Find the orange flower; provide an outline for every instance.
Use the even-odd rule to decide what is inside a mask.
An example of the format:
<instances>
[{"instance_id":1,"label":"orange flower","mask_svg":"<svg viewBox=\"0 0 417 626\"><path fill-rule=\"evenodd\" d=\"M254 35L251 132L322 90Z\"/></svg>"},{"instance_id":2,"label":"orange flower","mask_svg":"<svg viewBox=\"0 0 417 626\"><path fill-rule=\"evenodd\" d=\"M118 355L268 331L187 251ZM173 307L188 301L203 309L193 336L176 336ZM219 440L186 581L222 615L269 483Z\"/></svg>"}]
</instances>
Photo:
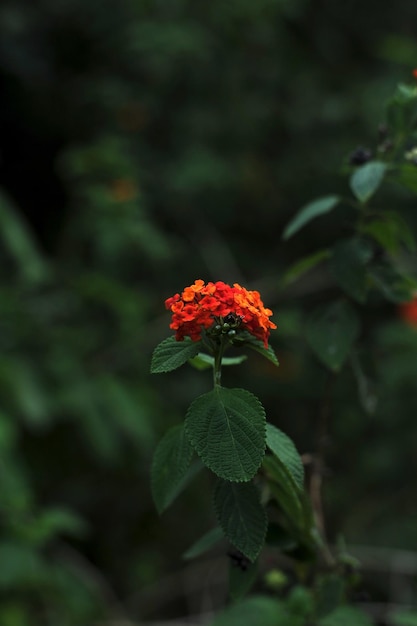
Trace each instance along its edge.
<instances>
[{"instance_id":1,"label":"orange flower","mask_svg":"<svg viewBox=\"0 0 417 626\"><path fill-rule=\"evenodd\" d=\"M412 72L413 75L416 79L417 77L417 69L414 69Z\"/></svg>"},{"instance_id":2,"label":"orange flower","mask_svg":"<svg viewBox=\"0 0 417 626\"><path fill-rule=\"evenodd\" d=\"M399 304L399 314L402 319L409 325L417 328L417 295L411 301Z\"/></svg>"},{"instance_id":3,"label":"orange flower","mask_svg":"<svg viewBox=\"0 0 417 626\"><path fill-rule=\"evenodd\" d=\"M271 310L264 307L259 292L247 290L236 283L232 287L222 281L205 283L200 278L190 286L185 288L181 294L176 294L165 301L165 307L173 313L170 328L176 331L176 340L181 341L186 335L194 341L200 340L204 330L214 329L220 332L231 332L233 336L238 329L244 329L268 346L268 339L271 329L275 329L276 325L268 319L272 314Z\"/></svg>"}]
</instances>

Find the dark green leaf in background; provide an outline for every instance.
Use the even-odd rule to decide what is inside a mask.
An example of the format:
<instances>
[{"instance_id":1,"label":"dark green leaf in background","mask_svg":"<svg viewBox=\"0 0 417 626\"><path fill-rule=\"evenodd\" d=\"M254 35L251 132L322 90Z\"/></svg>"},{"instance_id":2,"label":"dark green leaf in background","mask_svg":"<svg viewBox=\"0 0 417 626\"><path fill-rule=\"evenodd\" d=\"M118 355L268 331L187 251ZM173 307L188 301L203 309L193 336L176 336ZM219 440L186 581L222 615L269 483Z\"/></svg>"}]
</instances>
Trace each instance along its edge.
<instances>
[{"instance_id":1,"label":"dark green leaf in background","mask_svg":"<svg viewBox=\"0 0 417 626\"><path fill-rule=\"evenodd\" d=\"M350 184L352 191L358 200L362 203L364 203L375 193L382 182L387 169L387 164L379 161L371 161L360 167L353 173L350 180Z\"/></svg>"},{"instance_id":2,"label":"dark green leaf in background","mask_svg":"<svg viewBox=\"0 0 417 626\"><path fill-rule=\"evenodd\" d=\"M188 560L189 559L195 558L203 554L221 541L224 537L224 533L220 527L217 526L210 530L201 537L191 545L183 555L183 558Z\"/></svg>"},{"instance_id":3,"label":"dark green leaf in background","mask_svg":"<svg viewBox=\"0 0 417 626\"><path fill-rule=\"evenodd\" d=\"M265 451L265 412L259 400L251 393L242 389L229 389L221 387L217 387L211 391L197 398L190 406L187 412L185 424L186 431L192 445L202 460L204 464L220 477L232 481L248 481L254 476L260 465Z\"/></svg>"},{"instance_id":4,"label":"dark green leaf in background","mask_svg":"<svg viewBox=\"0 0 417 626\"><path fill-rule=\"evenodd\" d=\"M51 270L46 261L43 257L30 230L29 226L12 202L2 191L0 194L0 229L2 245L8 252L14 260L18 273L26 283L38 283L46 280L51 274Z\"/></svg>"},{"instance_id":5,"label":"dark green leaf in background","mask_svg":"<svg viewBox=\"0 0 417 626\"><path fill-rule=\"evenodd\" d=\"M415 194L417 193L417 168L415 164L410 162L402 163L393 173L393 180L410 191Z\"/></svg>"},{"instance_id":6,"label":"dark green leaf in background","mask_svg":"<svg viewBox=\"0 0 417 626\"><path fill-rule=\"evenodd\" d=\"M394 254L398 252L401 246L413 253L416 249L416 243L414 235L405 220L397 212L391 212L385 211L382 215L374 219L361 227L361 232L369 235L383 248L388 252Z\"/></svg>"},{"instance_id":7,"label":"dark green leaf in background","mask_svg":"<svg viewBox=\"0 0 417 626\"><path fill-rule=\"evenodd\" d=\"M357 353L353 350L351 353L351 365L357 383L359 400L364 410L370 415L374 413L377 405L378 398L376 393L375 384L365 373L361 362Z\"/></svg>"},{"instance_id":8,"label":"dark green leaf in background","mask_svg":"<svg viewBox=\"0 0 417 626\"><path fill-rule=\"evenodd\" d=\"M352 606L340 606L318 621L318 626L374 626L375 622L364 611Z\"/></svg>"},{"instance_id":9,"label":"dark green leaf in background","mask_svg":"<svg viewBox=\"0 0 417 626\"><path fill-rule=\"evenodd\" d=\"M388 260L378 260L371 264L369 268L369 274L375 287L379 290L386 299L392 302L397 303L406 302L412 299L414 293L417 287L416 280L403 274Z\"/></svg>"},{"instance_id":10,"label":"dark green leaf in background","mask_svg":"<svg viewBox=\"0 0 417 626\"><path fill-rule=\"evenodd\" d=\"M285 273L283 277L283 284L286 285L290 284L314 268L323 261L327 259L332 255L329 249L322 249L298 261L289 268Z\"/></svg>"},{"instance_id":11,"label":"dark green leaf in background","mask_svg":"<svg viewBox=\"0 0 417 626\"><path fill-rule=\"evenodd\" d=\"M265 596L253 596L231 605L218 615L210 624L210 626L248 626L252 625L267 626L292 626L287 612L284 605L281 601Z\"/></svg>"},{"instance_id":12,"label":"dark green leaf in background","mask_svg":"<svg viewBox=\"0 0 417 626\"><path fill-rule=\"evenodd\" d=\"M417 610L397 609L390 614L390 622L395 626L417 626Z\"/></svg>"},{"instance_id":13,"label":"dark green leaf in background","mask_svg":"<svg viewBox=\"0 0 417 626\"><path fill-rule=\"evenodd\" d=\"M398 134L401 138L406 133L410 131L417 117L417 87L403 84L399 84L393 96L388 103L387 108L387 124L394 134Z\"/></svg>"},{"instance_id":14,"label":"dark green leaf in background","mask_svg":"<svg viewBox=\"0 0 417 626\"><path fill-rule=\"evenodd\" d=\"M359 335L360 325L359 319L353 307L347 301L339 300L329 304L323 305L314 310L310 316L306 319L306 339L313 351L323 364L333 371L339 371L343 365L348 356L353 343Z\"/></svg>"},{"instance_id":15,"label":"dark green leaf in background","mask_svg":"<svg viewBox=\"0 0 417 626\"><path fill-rule=\"evenodd\" d=\"M260 494L253 483L234 483L227 481L218 481L214 493L214 505L218 522L230 542L245 556L252 562L256 559L260 552L264 543L267 529L267 519L265 511L260 502Z\"/></svg>"},{"instance_id":16,"label":"dark green leaf in background","mask_svg":"<svg viewBox=\"0 0 417 626\"><path fill-rule=\"evenodd\" d=\"M234 562L233 558L231 558L229 568L229 592L231 599L235 601L244 597L250 590L257 578L259 569L259 565L258 561L250 562L246 563L245 560L239 567L239 563Z\"/></svg>"},{"instance_id":17,"label":"dark green leaf in background","mask_svg":"<svg viewBox=\"0 0 417 626\"><path fill-rule=\"evenodd\" d=\"M366 266L372 255L373 251L372 247L367 240L356 238L339 241L334 247L330 263L331 269L337 280L346 293L362 304L366 299L368 284L368 280Z\"/></svg>"},{"instance_id":18,"label":"dark green leaf in background","mask_svg":"<svg viewBox=\"0 0 417 626\"><path fill-rule=\"evenodd\" d=\"M291 237L313 219L331 211L340 201L340 197L333 195L329 195L317 199L305 205L289 223L284 230L282 237L285 241Z\"/></svg>"}]
</instances>

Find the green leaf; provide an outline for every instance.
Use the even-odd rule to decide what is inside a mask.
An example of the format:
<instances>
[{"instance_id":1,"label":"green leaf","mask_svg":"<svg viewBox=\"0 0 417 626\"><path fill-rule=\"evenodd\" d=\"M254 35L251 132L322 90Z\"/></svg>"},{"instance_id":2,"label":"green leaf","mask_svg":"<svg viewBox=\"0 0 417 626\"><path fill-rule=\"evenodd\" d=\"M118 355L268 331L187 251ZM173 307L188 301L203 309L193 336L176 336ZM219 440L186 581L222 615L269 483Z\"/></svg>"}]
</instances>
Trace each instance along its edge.
<instances>
[{"instance_id":1,"label":"green leaf","mask_svg":"<svg viewBox=\"0 0 417 626\"><path fill-rule=\"evenodd\" d=\"M271 451L281 462L292 476L297 487L302 490L304 486L304 467L300 456L292 440L284 433L275 426L267 422L266 427L266 440L267 446Z\"/></svg>"},{"instance_id":2,"label":"green leaf","mask_svg":"<svg viewBox=\"0 0 417 626\"><path fill-rule=\"evenodd\" d=\"M397 212L385 212L382 216L373 220L361 228L361 232L369 235L380 244L380 246L389 252L394 254L398 252L402 245L409 251L414 252L416 249L416 242L413 233L403 218Z\"/></svg>"},{"instance_id":3,"label":"green leaf","mask_svg":"<svg viewBox=\"0 0 417 626\"><path fill-rule=\"evenodd\" d=\"M312 591L301 585L297 585L291 589L288 596L287 605L289 610L292 615L296 615L302 617L306 620L314 614L315 604L315 599Z\"/></svg>"},{"instance_id":4,"label":"green leaf","mask_svg":"<svg viewBox=\"0 0 417 626\"><path fill-rule=\"evenodd\" d=\"M351 365L357 383L359 399L362 407L370 415L374 414L378 400L375 389L375 384L366 376L356 351L352 351L351 356Z\"/></svg>"},{"instance_id":5,"label":"green leaf","mask_svg":"<svg viewBox=\"0 0 417 626\"><path fill-rule=\"evenodd\" d=\"M404 609L396 611L389 616L389 622L393 624L393 626L417 626L417 611L412 611Z\"/></svg>"},{"instance_id":6,"label":"green leaf","mask_svg":"<svg viewBox=\"0 0 417 626\"><path fill-rule=\"evenodd\" d=\"M204 353L198 353L196 356L189 360L189 363L198 370L203 370L208 369L213 367L214 363L214 357L211 356ZM241 364L243 362L247 359L247 355L241 355L234 357L222 357L222 366L228 366Z\"/></svg>"},{"instance_id":7,"label":"green leaf","mask_svg":"<svg viewBox=\"0 0 417 626\"><path fill-rule=\"evenodd\" d=\"M403 135L409 132L416 120L417 112L417 87L401 84L398 86L394 95L389 102L387 108L387 125L395 135Z\"/></svg>"},{"instance_id":8,"label":"green leaf","mask_svg":"<svg viewBox=\"0 0 417 626\"><path fill-rule=\"evenodd\" d=\"M218 481L214 493L214 506L218 522L230 542L245 556L252 562L257 558L264 544L267 528L267 519L265 511L260 502L258 490L253 483L233 483L226 481Z\"/></svg>"},{"instance_id":9,"label":"green leaf","mask_svg":"<svg viewBox=\"0 0 417 626\"><path fill-rule=\"evenodd\" d=\"M158 444L154 454L151 469L151 489L153 498L158 512L161 513L169 506L179 493L183 484L183 480L190 465L193 452L193 450L185 434L183 425L178 425L170 428Z\"/></svg>"},{"instance_id":10,"label":"green leaf","mask_svg":"<svg viewBox=\"0 0 417 626\"><path fill-rule=\"evenodd\" d=\"M351 606L340 606L318 621L318 626L374 626L374 622L370 619L366 613L355 607Z\"/></svg>"},{"instance_id":11,"label":"green leaf","mask_svg":"<svg viewBox=\"0 0 417 626\"><path fill-rule=\"evenodd\" d=\"M394 173L393 179L402 186L406 188L413 193L417 193L417 166L412 163L404 163L398 167Z\"/></svg>"},{"instance_id":12,"label":"green leaf","mask_svg":"<svg viewBox=\"0 0 417 626\"><path fill-rule=\"evenodd\" d=\"M306 338L308 343L321 362L334 372L336 372L340 370L349 354L351 348L359 333L360 323L357 315L355 311L349 303L341 300L321 306L314 310L306 322Z\"/></svg>"},{"instance_id":13,"label":"green leaf","mask_svg":"<svg viewBox=\"0 0 417 626\"><path fill-rule=\"evenodd\" d=\"M346 583L342 575L335 572L324 574L317 579L316 586L316 609L318 616L323 617L332 615L339 609L345 598Z\"/></svg>"},{"instance_id":14,"label":"green leaf","mask_svg":"<svg viewBox=\"0 0 417 626\"><path fill-rule=\"evenodd\" d=\"M6 249L14 260L21 276L24 280L30 283L38 283L43 281L49 277L51 273L50 268L38 249L29 227L24 218L8 197L4 194L0 192L0 231L2 239Z\"/></svg>"},{"instance_id":15,"label":"green leaf","mask_svg":"<svg viewBox=\"0 0 417 626\"><path fill-rule=\"evenodd\" d=\"M408 302L413 296L413 294L417 287L416 281L410 277L402 274L387 260L379 260L372 264L369 269L369 274L375 286L384 296L388 300L395 303Z\"/></svg>"},{"instance_id":16,"label":"green leaf","mask_svg":"<svg viewBox=\"0 0 417 626\"><path fill-rule=\"evenodd\" d=\"M279 366L279 362L273 349L269 344L266 349L263 342L256 338L251 334L247 331L241 331L236 337L231 340L232 345L239 347L247 347L259 353L273 363L274 365Z\"/></svg>"},{"instance_id":17,"label":"green leaf","mask_svg":"<svg viewBox=\"0 0 417 626\"><path fill-rule=\"evenodd\" d=\"M183 558L187 560L197 557L203 554L209 550L223 539L224 539L224 533L220 527L217 526L210 530L206 533L188 548L186 552L183 554Z\"/></svg>"},{"instance_id":18,"label":"green leaf","mask_svg":"<svg viewBox=\"0 0 417 626\"><path fill-rule=\"evenodd\" d=\"M269 480L269 489L279 507L286 516L289 528L296 529L297 533L305 528L306 521L300 496L300 491L292 476L283 463L277 457L266 455L263 461L263 467Z\"/></svg>"},{"instance_id":19,"label":"green leaf","mask_svg":"<svg viewBox=\"0 0 417 626\"><path fill-rule=\"evenodd\" d=\"M350 186L355 196L361 203L365 203L377 190L381 183L388 167L386 163L375 161L370 161L356 170L351 177L350 182Z\"/></svg>"},{"instance_id":20,"label":"green leaf","mask_svg":"<svg viewBox=\"0 0 417 626\"><path fill-rule=\"evenodd\" d=\"M291 237L313 219L329 212L340 202L340 197L333 195L329 195L317 199L305 205L289 223L284 230L282 237L285 241Z\"/></svg>"},{"instance_id":21,"label":"green leaf","mask_svg":"<svg viewBox=\"0 0 417 626\"><path fill-rule=\"evenodd\" d=\"M185 426L187 433L192 445L202 460L204 464L220 477L232 481L249 481L256 473L262 461L265 450L265 412L259 400L251 393L242 389L229 389L217 386L213 390L197 398L190 406L187 412Z\"/></svg>"},{"instance_id":22,"label":"green leaf","mask_svg":"<svg viewBox=\"0 0 417 626\"><path fill-rule=\"evenodd\" d=\"M151 373L163 373L174 370L186 363L190 359L196 356L201 349L203 343L193 341L187 337L182 341L176 341L175 336L171 336L160 343L155 349L152 356L151 365Z\"/></svg>"},{"instance_id":23,"label":"green leaf","mask_svg":"<svg viewBox=\"0 0 417 626\"><path fill-rule=\"evenodd\" d=\"M37 517L32 520L30 524L25 523L20 533L25 539L29 543L33 546L39 547L46 544L58 535L66 534L76 537L82 537L86 535L87 529L87 524L72 511L62 508L52 508L44 509Z\"/></svg>"},{"instance_id":24,"label":"green leaf","mask_svg":"<svg viewBox=\"0 0 417 626\"><path fill-rule=\"evenodd\" d=\"M356 238L339 241L333 248L333 254L330 263L330 267L338 282L345 292L360 303L365 302L368 286L368 280L366 266L372 256L373 252L372 246L365 240Z\"/></svg>"},{"instance_id":25,"label":"green leaf","mask_svg":"<svg viewBox=\"0 0 417 626\"><path fill-rule=\"evenodd\" d=\"M229 568L229 589L230 597L235 601L244 597L249 591L255 582L258 575L259 567L258 559L253 562L245 563L243 567L240 567L231 560Z\"/></svg>"},{"instance_id":26,"label":"green leaf","mask_svg":"<svg viewBox=\"0 0 417 626\"><path fill-rule=\"evenodd\" d=\"M329 249L322 249L302 259L291 266L283 276L283 281L284 285L288 285L296 280L309 271L315 267L320 263L330 257L331 253Z\"/></svg>"},{"instance_id":27,"label":"green leaf","mask_svg":"<svg viewBox=\"0 0 417 626\"><path fill-rule=\"evenodd\" d=\"M20 591L28 590L33 586L34 590L39 586L39 582L47 579L49 573L45 562L40 551L26 545L10 541L2 541L0 544L0 561L3 565L0 569L0 591L4 594Z\"/></svg>"},{"instance_id":28,"label":"green leaf","mask_svg":"<svg viewBox=\"0 0 417 626\"><path fill-rule=\"evenodd\" d=\"M290 626L289 621L289 617L282 602L266 596L257 595L237 602L230 605L211 622L210 626L240 626L244 625L275 626Z\"/></svg>"}]
</instances>

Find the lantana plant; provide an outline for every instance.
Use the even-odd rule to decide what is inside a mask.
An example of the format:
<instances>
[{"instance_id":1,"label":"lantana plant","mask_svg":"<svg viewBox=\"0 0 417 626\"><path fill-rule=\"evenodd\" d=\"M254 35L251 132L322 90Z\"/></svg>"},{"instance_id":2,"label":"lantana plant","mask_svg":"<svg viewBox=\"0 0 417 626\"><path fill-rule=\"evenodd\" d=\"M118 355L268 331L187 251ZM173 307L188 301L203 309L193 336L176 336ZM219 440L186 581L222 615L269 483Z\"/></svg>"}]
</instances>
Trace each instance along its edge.
<instances>
[{"instance_id":1,"label":"lantana plant","mask_svg":"<svg viewBox=\"0 0 417 626\"><path fill-rule=\"evenodd\" d=\"M152 373L166 373L188 363L200 369L213 368L213 388L192 401L186 414L184 423L170 428L158 445L154 455L151 476L153 497L159 513L165 510L186 485L197 469L205 467L215 475L213 499L218 526L212 529L189 549L187 556L197 556L225 537L233 545L232 562L240 566L239 573L232 584L231 594L239 595L253 577L257 560L267 538L278 537L293 548L314 551L318 541L311 507L304 489L304 471L302 461L292 440L276 426L266 420L265 410L258 398L246 389L225 387L222 383L222 366L240 364L247 356L238 352L244 349L255 350L278 367L278 359L269 343L270 331L278 328L271 319L272 311L265 307L258 292L245 289L236 283L232 286L220 281L206 283L200 279L168 299L164 304L173 316L170 327L176 333L161 342L154 351L151 366ZM233 356L226 356L227 351L235 348ZM197 456L197 466L191 462Z\"/></svg>"},{"instance_id":2,"label":"lantana plant","mask_svg":"<svg viewBox=\"0 0 417 626\"><path fill-rule=\"evenodd\" d=\"M331 390L337 376L351 370L358 385L357 409L370 416L378 410L378 398L374 390L374 365L382 356L376 325L381 327L381 310L393 309L409 324L416 325L416 240L403 211L417 194L417 85L399 85L387 104L385 121L378 129L378 142L374 148L356 148L343 168L347 177L346 194L325 194L305 204L283 230L282 238L285 243L315 220L343 207L347 216L339 237L331 238L327 246L295 262L283 276L283 289L311 271L323 268L329 285L306 310L302 332L305 342L326 377L317 432L317 449L303 458L310 468L305 492L303 463L293 441L275 425L267 421L262 403L248 390L224 387L222 379L222 366L240 364L246 357L246 349L255 350L277 366L277 358L269 342L270 334L276 327L258 292L220 282L206 284L200 279L164 303L172 315L170 327L174 334L156 346L150 367L153 373L169 372L188 363L200 370L213 368L213 388L191 402L183 423L170 428L156 448L151 475L153 497L159 513L165 510L199 470L205 469L214 475L213 503L218 524L188 549L186 558L200 555L225 538L231 543L230 596L234 599L243 597L257 577L257 562L265 543L292 557L296 582L285 589L281 570L271 570L263 578L270 590L276 591L276 597L256 594L230 605L214 619L213 626L231 626L254 623L271 626L338 626L353 625L370 626L374 623L362 607L351 605L351 593L360 579L357 561L348 553L342 535L334 546L327 545L321 494L326 461L325 450L333 400ZM410 618L399 613L391 622L397 626Z\"/></svg>"}]
</instances>

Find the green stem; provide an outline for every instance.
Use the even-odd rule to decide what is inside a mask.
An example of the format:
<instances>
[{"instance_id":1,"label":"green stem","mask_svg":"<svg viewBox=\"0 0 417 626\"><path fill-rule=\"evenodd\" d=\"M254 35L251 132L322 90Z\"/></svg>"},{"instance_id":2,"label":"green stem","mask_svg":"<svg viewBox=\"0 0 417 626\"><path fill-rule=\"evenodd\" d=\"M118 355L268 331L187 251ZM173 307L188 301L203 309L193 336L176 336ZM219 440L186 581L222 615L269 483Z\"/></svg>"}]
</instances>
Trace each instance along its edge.
<instances>
[{"instance_id":1,"label":"green stem","mask_svg":"<svg viewBox=\"0 0 417 626\"><path fill-rule=\"evenodd\" d=\"M214 356L213 374L214 380L214 386L221 386L221 372L222 360L225 348L227 344L227 340L225 343L224 337L221 337L220 343L218 346Z\"/></svg>"}]
</instances>

